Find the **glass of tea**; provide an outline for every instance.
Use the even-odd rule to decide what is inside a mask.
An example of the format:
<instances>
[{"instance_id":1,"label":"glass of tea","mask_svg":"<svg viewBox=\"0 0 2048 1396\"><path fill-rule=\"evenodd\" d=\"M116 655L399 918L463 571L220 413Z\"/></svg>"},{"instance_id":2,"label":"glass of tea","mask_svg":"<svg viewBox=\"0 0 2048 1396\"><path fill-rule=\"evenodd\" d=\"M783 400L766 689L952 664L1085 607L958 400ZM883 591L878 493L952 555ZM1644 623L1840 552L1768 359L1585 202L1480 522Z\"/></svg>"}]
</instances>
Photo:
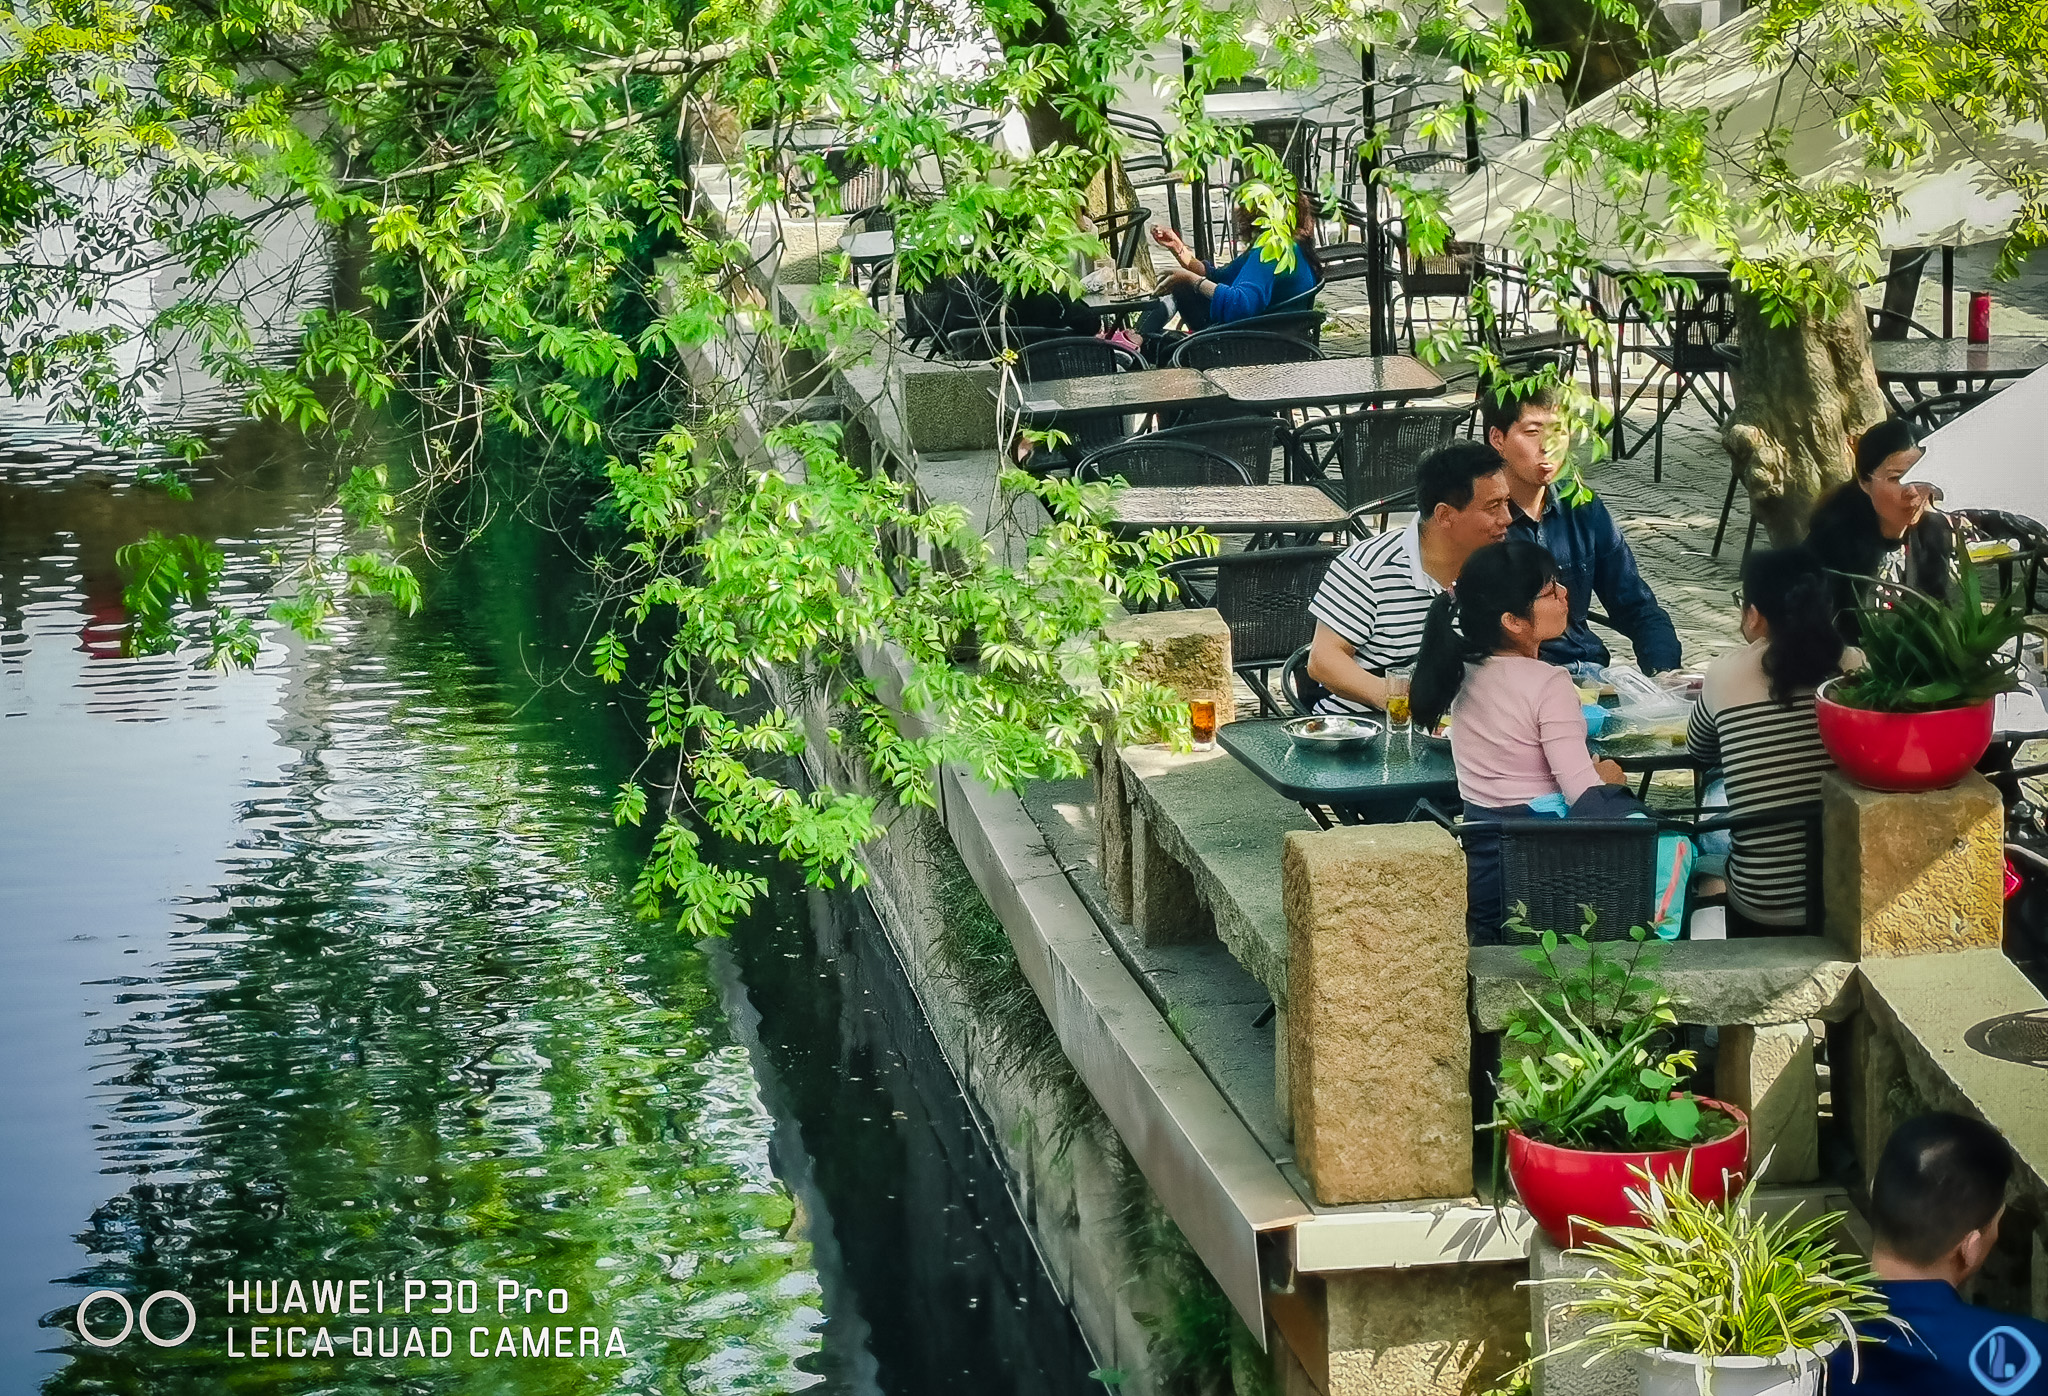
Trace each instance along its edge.
<instances>
[{"instance_id":1,"label":"glass of tea","mask_svg":"<svg viewBox=\"0 0 2048 1396\"><path fill-rule=\"evenodd\" d=\"M1387 693L1386 713L1390 732L1405 732L1411 729L1410 688L1413 670L1407 666L1388 668L1386 675Z\"/></svg>"},{"instance_id":2,"label":"glass of tea","mask_svg":"<svg viewBox=\"0 0 2048 1396\"><path fill-rule=\"evenodd\" d=\"M1214 748L1216 728L1216 702L1210 699L1196 699L1189 702L1190 735L1194 749L1198 751L1208 751Z\"/></svg>"}]
</instances>

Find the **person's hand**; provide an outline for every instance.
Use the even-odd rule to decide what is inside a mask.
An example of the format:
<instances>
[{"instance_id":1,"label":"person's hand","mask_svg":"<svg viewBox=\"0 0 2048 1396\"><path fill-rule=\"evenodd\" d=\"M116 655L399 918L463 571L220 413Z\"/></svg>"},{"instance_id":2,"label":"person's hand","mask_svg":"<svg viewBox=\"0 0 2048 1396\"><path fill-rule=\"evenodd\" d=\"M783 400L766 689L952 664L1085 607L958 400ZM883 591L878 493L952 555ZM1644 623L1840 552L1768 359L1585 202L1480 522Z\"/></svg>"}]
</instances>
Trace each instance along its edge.
<instances>
[{"instance_id":1,"label":"person's hand","mask_svg":"<svg viewBox=\"0 0 2048 1396\"><path fill-rule=\"evenodd\" d=\"M1595 771L1604 784L1626 786L1629 778L1616 761L1609 759L1600 759L1595 762Z\"/></svg>"},{"instance_id":2,"label":"person's hand","mask_svg":"<svg viewBox=\"0 0 2048 1396\"><path fill-rule=\"evenodd\" d=\"M1194 286L1201 280L1199 274L1186 268L1179 268L1159 278L1158 287L1162 293L1169 293L1180 285Z\"/></svg>"}]
</instances>

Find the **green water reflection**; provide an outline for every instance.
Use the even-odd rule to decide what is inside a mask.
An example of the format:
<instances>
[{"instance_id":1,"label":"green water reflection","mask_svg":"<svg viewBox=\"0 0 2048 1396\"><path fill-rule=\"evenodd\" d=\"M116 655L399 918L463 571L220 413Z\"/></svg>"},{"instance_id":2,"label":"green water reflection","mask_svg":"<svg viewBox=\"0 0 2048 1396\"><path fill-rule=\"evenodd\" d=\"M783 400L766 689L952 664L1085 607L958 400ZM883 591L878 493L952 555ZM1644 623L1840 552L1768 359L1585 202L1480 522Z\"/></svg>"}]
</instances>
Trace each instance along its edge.
<instances>
[{"instance_id":1,"label":"green water reflection","mask_svg":"<svg viewBox=\"0 0 2048 1396\"><path fill-rule=\"evenodd\" d=\"M91 1263L64 1283L140 1297L164 1289L192 1297L199 1328L184 1345L159 1349L137 1336L102 1350L60 1331L72 1360L44 1384L47 1392L627 1392L791 1390L816 1379L794 1365L818 1346L819 1284L767 1159L770 1126L699 951L665 928L633 924L625 908L635 849L609 825L605 803L625 737L599 699L548 683L567 656L549 617L573 619L574 577L533 532L503 529L438 580L425 621L361 623L291 664L276 730L293 752L281 778L251 788L215 895L184 905L169 955L113 986L112 1025L96 1029L104 1168L127 1176L80 1236ZM228 1285L249 1281L383 1281L386 1312L375 1316L228 1313ZM428 1314L435 1290L401 1313L405 1278L477 1282L476 1314ZM314 1352L324 1327L335 1356L249 1357L253 1325L302 1327L263 1342ZM530 1355L533 1329L561 1327L572 1356ZM355 1356L350 1342L402 1350L413 1326L427 1355ZM184 1314L168 1300L151 1314L154 1331L175 1335ZM121 1314L102 1300L90 1326L110 1337ZM507 1328L521 1355L472 1358L472 1342L498 1354ZM499 1282L517 1283L520 1297L499 1314ZM68 1306L44 1320L68 1329Z\"/></svg>"}]
</instances>

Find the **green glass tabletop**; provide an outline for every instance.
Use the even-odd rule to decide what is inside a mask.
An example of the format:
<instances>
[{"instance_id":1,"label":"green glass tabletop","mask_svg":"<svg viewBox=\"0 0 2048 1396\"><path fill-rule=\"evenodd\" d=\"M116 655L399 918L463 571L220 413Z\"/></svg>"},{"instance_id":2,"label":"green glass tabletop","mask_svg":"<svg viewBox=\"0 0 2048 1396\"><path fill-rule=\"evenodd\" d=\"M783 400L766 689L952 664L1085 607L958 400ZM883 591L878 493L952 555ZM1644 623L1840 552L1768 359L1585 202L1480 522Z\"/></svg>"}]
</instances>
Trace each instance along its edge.
<instances>
[{"instance_id":1,"label":"green glass tabletop","mask_svg":"<svg viewBox=\"0 0 2048 1396\"><path fill-rule=\"evenodd\" d=\"M1378 799L1448 797L1456 795L1456 774L1448 745L1412 733L1384 733L1362 748L1334 751L1304 747L1289 740L1279 721L1239 721L1223 725L1217 733L1220 744L1280 794L1304 804L1354 804Z\"/></svg>"},{"instance_id":2,"label":"green glass tabletop","mask_svg":"<svg viewBox=\"0 0 2048 1396\"><path fill-rule=\"evenodd\" d=\"M1276 791L1300 803L1342 807L1427 798L1450 799L1457 795L1456 771L1448 744L1413 733L1384 733L1364 747L1338 751L1310 748L1291 742L1277 720L1232 722L1217 730L1220 744ZM1596 741L1591 745L1595 757L1613 757L1624 769L1639 772L1689 768L1693 764L1685 748L1648 744L1639 740L1609 748Z\"/></svg>"}]
</instances>

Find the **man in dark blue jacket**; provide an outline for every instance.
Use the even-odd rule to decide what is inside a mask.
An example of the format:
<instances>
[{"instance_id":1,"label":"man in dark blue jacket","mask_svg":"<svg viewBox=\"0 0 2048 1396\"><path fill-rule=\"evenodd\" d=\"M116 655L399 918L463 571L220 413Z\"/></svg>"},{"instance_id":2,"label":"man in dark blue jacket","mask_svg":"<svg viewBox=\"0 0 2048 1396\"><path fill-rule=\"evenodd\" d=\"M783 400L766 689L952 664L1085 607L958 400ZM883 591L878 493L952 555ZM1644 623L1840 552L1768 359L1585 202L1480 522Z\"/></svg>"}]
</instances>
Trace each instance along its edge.
<instances>
[{"instance_id":1,"label":"man in dark blue jacket","mask_svg":"<svg viewBox=\"0 0 2048 1396\"><path fill-rule=\"evenodd\" d=\"M1956 1114L1934 1113L1911 1119L1893 1132L1878 1163L1871 1185L1872 1266L1898 1323L1883 1319L1863 1326L1866 1341L1832 1354L1828 1390L1848 1396L2042 1396L2048 1392L2048 1323L1966 1304L1957 1291L1982 1265L1995 1246L2014 1162L2010 1146L1988 1123Z\"/></svg>"},{"instance_id":2,"label":"man in dark blue jacket","mask_svg":"<svg viewBox=\"0 0 2048 1396\"><path fill-rule=\"evenodd\" d=\"M1541 646L1541 657L1554 664L1609 663L1609 651L1587 622L1589 606L1597 596L1612 627L1631 639L1639 668L1649 674L1679 667L1681 647L1670 618L1640 575L1634 555L1603 502L1591 495L1576 503L1564 501L1554 483L1564 457L1564 444L1554 390L1539 390L1522 397L1494 393L1481 400L1488 440L1505 460L1511 503L1510 535L1541 543L1553 556L1570 599L1566 634Z\"/></svg>"}]
</instances>

